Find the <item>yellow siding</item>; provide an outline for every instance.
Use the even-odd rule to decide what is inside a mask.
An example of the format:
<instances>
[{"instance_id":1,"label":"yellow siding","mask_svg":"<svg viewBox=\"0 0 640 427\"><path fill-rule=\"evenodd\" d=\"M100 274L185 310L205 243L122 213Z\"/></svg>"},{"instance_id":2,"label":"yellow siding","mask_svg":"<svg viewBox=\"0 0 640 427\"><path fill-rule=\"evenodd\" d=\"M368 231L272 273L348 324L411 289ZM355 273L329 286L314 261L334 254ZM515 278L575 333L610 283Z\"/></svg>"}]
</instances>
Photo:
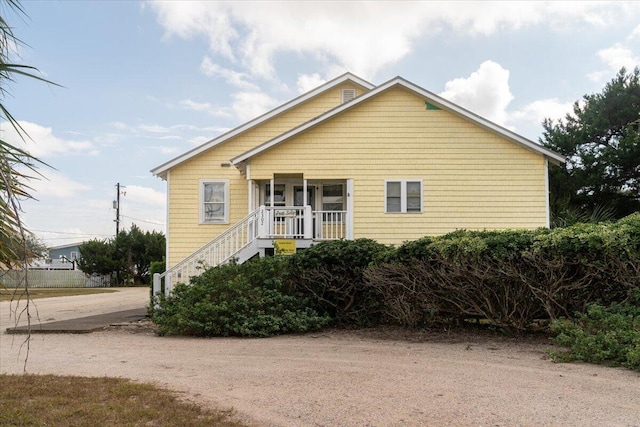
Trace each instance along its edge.
<instances>
[{"instance_id":1,"label":"yellow siding","mask_svg":"<svg viewBox=\"0 0 640 427\"><path fill-rule=\"evenodd\" d=\"M347 88L355 88L357 95L364 93L362 89L348 82L321 94L316 97L209 150L171 169L168 180L168 246L169 252L168 267L171 267L214 238L248 213L248 184L246 178L234 167L221 167L221 163L228 163L230 159L275 137L339 105L341 101L341 90ZM229 224L199 224L199 179L228 179L230 196Z\"/></svg>"},{"instance_id":2,"label":"yellow siding","mask_svg":"<svg viewBox=\"0 0 640 427\"><path fill-rule=\"evenodd\" d=\"M541 227L547 225L545 173L545 162L543 157L443 110L426 110L424 100L401 88L394 88L318 126L251 159L251 179L270 179L274 173L303 173L305 179L354 179L354 238L369 237L384 243L396 244L425 235L442 234L456 229L527 228ZM384 180L420 178L423 182L423 213L385 214Z\"/></svg>"}]
</instances>

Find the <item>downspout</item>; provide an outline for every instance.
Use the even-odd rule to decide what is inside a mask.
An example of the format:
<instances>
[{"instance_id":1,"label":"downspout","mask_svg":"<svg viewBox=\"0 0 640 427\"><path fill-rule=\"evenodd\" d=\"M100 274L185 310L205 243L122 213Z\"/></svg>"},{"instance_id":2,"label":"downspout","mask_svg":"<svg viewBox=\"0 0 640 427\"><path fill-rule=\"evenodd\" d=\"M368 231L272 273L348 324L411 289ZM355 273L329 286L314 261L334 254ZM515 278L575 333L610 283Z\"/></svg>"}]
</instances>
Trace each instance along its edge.
<instances>
[{"instance_id":1,"label":"downspout","mask_svg":"<svg viewBox=\"0 0 640 427\"><path fill-rule=\"evenodd\" d=\"M169 250L169 220L170 216L169 214L170 210L170 206L169 202L170 200L169 196L170 192L170 176L171 172L167 170L166 181L167 182L166 189L166 204L165 237L165 271L169 269L169 259L170 261L169 255L170 251Z\"/></svg>"},{"instance_id":2,"label":"downspout","mask_svg":"<svg viewBox=\"0 0 640 427\"><path fill-rule=\"evenodd\" d=\"M545 196L546 206L546 227L549 228L551 227L551 223L550 200L550 196L549 173L549 160L545 157L544 161L545 171Z\"/></svg>"}]
</instances>

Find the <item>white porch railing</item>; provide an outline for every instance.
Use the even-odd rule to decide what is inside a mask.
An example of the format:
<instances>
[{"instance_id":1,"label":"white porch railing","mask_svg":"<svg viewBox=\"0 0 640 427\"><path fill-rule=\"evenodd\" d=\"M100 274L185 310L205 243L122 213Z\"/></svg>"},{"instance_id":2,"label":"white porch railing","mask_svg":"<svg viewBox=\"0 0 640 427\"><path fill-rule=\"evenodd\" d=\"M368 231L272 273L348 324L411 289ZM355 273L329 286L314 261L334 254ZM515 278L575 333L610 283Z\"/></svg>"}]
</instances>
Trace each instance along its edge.
<instances>
[{"instance_id":1,"label":"white porch railing","mask_svg":"<svg viewBox=\"0 0 640 427\"><path fill-rule=\"evenodd\" d=\"M260 237L269 238L284 238L313 239L313 218L310 206L303 207L299 206L286 207L266 207L265 212L266 215L264 225L261 229Z\"/></svg>"},{"instance_id":2,"label":"white porch railing","mask_svg":"<svg viewBox=\"0 0 640 427\"><path fill-rule=\"evenodd\" d=\"M261 206L191 255L162 274L154 274L153 281L153 294L157 296L162 290L162 283L164 279L164 294L168 295L176 283L189 283L189 278L198 275L206 268L213 267L226 263L240 254L248 259L259 251L255 245L255 252L249 253L248 247L258 239L273 239L282 238L295 239L332 240L346 238L347 234L346 217L347 211L318 211L312 212L310 206L301 207L297 206L271 207Z\"/></svg>"},{"instance_id":3,"label":"white porch railing","mask_svg":"<svg viewBox=\"0 0 640 427\"><path fill-rule=\"evenodd\" d=\"M343 239L347 237L346 217L347 211L313 211L315 227L314 239L318 240L332 240Z\"/></svg>"}]
</instances>

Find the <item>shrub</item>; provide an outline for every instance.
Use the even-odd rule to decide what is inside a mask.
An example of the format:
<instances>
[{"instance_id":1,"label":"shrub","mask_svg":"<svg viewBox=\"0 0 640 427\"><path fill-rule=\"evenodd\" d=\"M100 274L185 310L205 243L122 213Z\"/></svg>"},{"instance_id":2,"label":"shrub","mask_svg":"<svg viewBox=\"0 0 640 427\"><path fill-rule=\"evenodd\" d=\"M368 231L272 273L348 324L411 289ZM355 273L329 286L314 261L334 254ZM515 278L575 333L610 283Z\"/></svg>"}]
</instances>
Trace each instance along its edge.
<instances>
[{"instance_id":1,"label":"shrub","mask_svg":"<svg viewBox=\"0 0 640 427\"><path fill-rule=\"evenodd\" d=\"M490 231L471 231L459 230L440 237L429 237L406 243L394 251L384 253L376 264L369 267L365 272L367 284L382 302L382 316L389 322L412 327L438 322L449 322L469 317L487 319L491 324L505 328L524 330L536 325L535 320L570 317L575 313L584 313L588 305L594 303L605 305L625 302L630 291L637 289L640 282L640 212L610 224L578 224L565 229L554 229Z\"/></svg>"},{"instance_id":2,"label":"shrub","mask_svg":"<svg viewBox=\"0 0 640 427\"><path fill-rule=\"evenodd\" d=\"M386 256L382 262L370 267L365 273L368 285L381 295L384 309L383 314L388 321L409 327L422 326L439 322L449 322L467 318L482 318L497 326L521 330L527 328L540 313L540 306L522 280L522 253L530 247L537 232L533 231L467 231L461 230L439 237L422 239L402 245L395 254Z\"/></svg>"},{"instance_id":3,"label":"shrub","mask_svg":"<svg viewBox=\"0 0 640 427\"><path fill-rule=\"evenodd\" d=\"M291 277L297 291L310 298L313 302L313 306L317 311L328 315L333 318L335 322L362 325L369 325L377 321L379 302L375 295L365 286L363 273L376 257L390 249L386 246L369 239L339 240L320 243L297 253L290 258Z\"/></svg>"},{"instance_id":4,"label":"shrub","mask_svg":"<svg viewBox=\"0 0 640 427\"><path fill-rule=\"evenodd\" d=\"M242 265L231 264L208 269L201 275L192 279L189 286L177 285L169 297L160 296L159 307L153 311L153 319L160 327L160 333L199 336L230 336L263 337L293 332L302 332L318 329L326 325L329 320L326 316L322 316L312 309L307 298L292 294L286 282L287 270L287 261L279 257L254 259Z\"/></svg>"},{"instance_id":5,"label":"shrub","mask_svg":"<svg viewBox=\"0 0 640 427\"><path fill-rule=\"evenodd\" d=\"M586 313L577 315L574 320L562 319L554 321L550 327L556 335L553 342L569 348L566 352L551 352L552 358L557 361L580 361L592 363L604 363L629 367L636 370L640 370L640 306L628 303L622 304L613 303L609 308L594 304L588 306Z\"/></svg>"},{"instance_id":6,"label":"shrub","mask_svg":"<svg viewBox=\"0 0 640 427\"><path fill-rule=\"evenodd\" d=\"M588 304L597 303L607 306L615 302L624 302L629 291L637 287L640 282L640 215L635 214L612 224L579 224L563 229L558 229L537 235L530 251L525 254L524 260L532 271L526 278L531 289L544 306L549 318L570 317L574 312L584 313Z\"/></svg>"}]
</instances>

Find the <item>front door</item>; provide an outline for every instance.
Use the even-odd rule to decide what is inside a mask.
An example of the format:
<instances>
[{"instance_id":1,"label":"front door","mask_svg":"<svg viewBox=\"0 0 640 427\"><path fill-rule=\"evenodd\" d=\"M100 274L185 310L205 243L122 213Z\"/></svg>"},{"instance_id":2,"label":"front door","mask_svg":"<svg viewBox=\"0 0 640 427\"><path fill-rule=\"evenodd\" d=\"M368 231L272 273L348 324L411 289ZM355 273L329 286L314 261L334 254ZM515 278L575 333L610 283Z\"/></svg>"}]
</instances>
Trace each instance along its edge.
<instances>
[{"instance_id":1,"label":"front door","mask_svg":"<svg viewBox=\"0 0 640 427\"><path fill-rule=\"evenodd\" d=\"M294 206L303 206L304 196L304 186L294 186ZM315 209L315 186L307 186L307 205L311 206L312 211L316 210Z\"/></svg>"}]
</instances>

